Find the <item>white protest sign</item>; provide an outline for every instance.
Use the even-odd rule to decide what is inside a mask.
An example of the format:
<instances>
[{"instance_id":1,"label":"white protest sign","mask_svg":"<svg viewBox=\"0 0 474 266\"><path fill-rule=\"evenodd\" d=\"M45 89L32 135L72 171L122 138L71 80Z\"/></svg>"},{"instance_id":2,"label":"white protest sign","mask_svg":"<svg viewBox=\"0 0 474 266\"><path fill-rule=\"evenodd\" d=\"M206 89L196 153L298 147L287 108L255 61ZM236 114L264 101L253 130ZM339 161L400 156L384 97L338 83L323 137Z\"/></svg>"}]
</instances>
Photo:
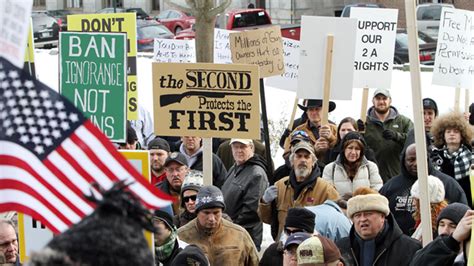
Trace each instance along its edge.
<instances>
[{"instance_id":1,"label":"white protest sign","mask_svg":"<svg viewBox=\"0 0 474 266\"><path fill-rule=\"evenodd\" d=\"M438 85L448 86L460 88L472 88L474 72L474 12L464 10L449 8L443 8L441 14L437 47L432 83Z\"/></svg>"},{"instance_id":2,"label":"white protest sign","mask_svg":"<svg viewBox=\"0 0 474 266\"><path fill-rule=\"evenodd\" d=\"M154 38L154 53L153 60L157 62L162 62L185 63L196 63L195 40L184 40L164 39L160 39Z\"/></svg>"},{"instance_id":3,"label":"white protest sign","mask_svg":"<svg viewBox=\"0 0 474 266\"><path fill-rule=\"evenodd\" d=\"M300 60L298 76L298 82L297 97L300 99L323 99L323 89L325 68L327 35L333 35L334 37L331 82L331 92L330 99L337 100L350 100L352 96L352 92L354 64L355 44L357 20L350 18L340 18L307 16L302 16L302 23L300 49Z\"/></svg>"},{"instance_id":4,"label":"white protest sign","mask_svg":"<svg viewBox=\"0 0 474 266\"><path fill-rule=\"evenodd\" d=\"M279 76L273 76L265 79L265 84L269 86L285 90L292 91L296 92L297 86L298 71L299 65L300 41L295 40L287 38L283 38L284 61L285 67L285 72Z\"/></svg>"},{"instance_id":5,"label":"white protest sign","mask_svg":"<svg viewBox=\"0 0 474 266\"><path fill-rule=\"evenodd\" d=\"M228 64L232 63L230 45L229 39L230 33L234 32L235 31L231 31L222 29L215 28L217 29L214 29L214 63Z\"/></svg>"},{"instance_id":6,"label":"white protest sign","mask_svg":"<svg viewBox=\"0 0 474 266\"><path fill-rule=\"evenodd\" d=\"M350 17L358 19L354 68L354 79L353 87L360 88L391 88L391 82L397 25L398 13L398 9L376 8L365 8L353 7L351 11Z\"/></svg>"},{"instance_id":7,"label":"white protest sign","mask_svg":"<svg viewBox=\"0 0 474 266\"><path fill-rule=\"evenodd\" d=\"M20 253L20 260L23 264L27 261L32 252L39 251L53 238L53 233L38 221L29 216L18 212L18 230Z\"/></svg>"},{"instance_id":8,"label":"white protest sign","mask_svg":"<svg viewBox=\"0 0 474 266\"><path fill-rule=\"evenodd\" d=\"M25 48L27 44L29 26L30 28L30 19L33 0L2 0L0 3L0 55L8 60L18 67L22 69L24 64Z\"/></svg>"}]
</instances>

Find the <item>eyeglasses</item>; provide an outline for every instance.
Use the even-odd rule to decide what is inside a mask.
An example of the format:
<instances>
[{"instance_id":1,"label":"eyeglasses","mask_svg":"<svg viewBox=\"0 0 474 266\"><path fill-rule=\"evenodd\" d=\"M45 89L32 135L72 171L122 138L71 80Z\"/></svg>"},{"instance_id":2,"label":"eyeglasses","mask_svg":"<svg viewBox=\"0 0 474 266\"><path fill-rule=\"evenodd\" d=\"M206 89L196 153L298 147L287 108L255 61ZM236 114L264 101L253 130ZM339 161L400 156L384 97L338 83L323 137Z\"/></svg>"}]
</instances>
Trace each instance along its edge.
<instances>
[{"instance_id":1,"label":"eyeglasses","mask_svg":"<svg viewBox=\"0 0 474 266\"><path fill-rule=\"evenodd\" d=\"M294 230L289 229L285 229L285 232L288 236L292 234L302 232L306 232L302 229L292 229Z\"/></svg>"},{"instance_id":2,"label":"eyeglasses","mask_svg":"<svg viewBox=\"0 0 474 266\"><path fill-rule=\"evenodd\" d=\"M189 200L196 201L197 195L194 195L190 196L184 196L183 198L183 202L187 203Z\"/></svg>"},{"instance_id":3,"label":"eyeglasses","mask_svg":"<svg viewBox=\"0 0 474 266\"><path fill-rule=\"evenodd\" d=\"M166 171L170 173L176 172L175 171L179 173L183 172L186 168L185 166L180 166L182 167L174 168L165 168Z\"/></svg>"}]
</instances>

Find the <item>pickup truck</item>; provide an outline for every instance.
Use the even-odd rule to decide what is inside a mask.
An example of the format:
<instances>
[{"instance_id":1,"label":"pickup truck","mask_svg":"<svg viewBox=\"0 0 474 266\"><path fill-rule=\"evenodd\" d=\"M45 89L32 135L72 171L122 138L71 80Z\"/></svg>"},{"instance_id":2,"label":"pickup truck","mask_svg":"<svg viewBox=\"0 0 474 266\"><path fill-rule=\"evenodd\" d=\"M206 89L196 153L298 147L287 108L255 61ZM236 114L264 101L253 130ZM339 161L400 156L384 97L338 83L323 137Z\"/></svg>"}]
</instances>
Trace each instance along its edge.
<instances>
[{"instance_id":1,"label":"pickup truck","mask_svg":"<svg viewBox=\"0 0 474 266\"><path fill-rule=\"evenodd\" d=\"M431 4L421 4L417 6L416 10L417 22L417 26L419 31L423 31L436 41L438 37L440 19L441 15L441 11L443 7L450 8L454 8L453 4L437 4L433 3Z\"/></svg>"}]
</instances>

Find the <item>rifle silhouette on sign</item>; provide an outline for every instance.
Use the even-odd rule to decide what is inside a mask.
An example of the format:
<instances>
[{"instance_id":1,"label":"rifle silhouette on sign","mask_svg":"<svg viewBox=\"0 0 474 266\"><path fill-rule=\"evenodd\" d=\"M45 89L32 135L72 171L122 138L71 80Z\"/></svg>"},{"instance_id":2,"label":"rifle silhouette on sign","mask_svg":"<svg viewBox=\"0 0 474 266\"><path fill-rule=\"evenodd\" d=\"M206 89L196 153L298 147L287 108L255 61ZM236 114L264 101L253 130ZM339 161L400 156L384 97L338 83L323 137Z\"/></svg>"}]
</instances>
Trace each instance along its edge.
<instances>
[{"instance_id":1,"label":"rifle silhouette on sign","mask_svg":"<svg viewBox=\"0 0 474 266\"><path fill-rule=\"evenodd\" d=\"M246 93L224 92L220 92L200 91L190 91L179 94L173 94L161 95L160 98L160 106L163 107L174 103L181 102L181 100L185 97L196 96L200 96L212 98L224 98L225 96L232 95L246 96L250 96L253 94L251 93Z\"/></svg>"}]
</instances>

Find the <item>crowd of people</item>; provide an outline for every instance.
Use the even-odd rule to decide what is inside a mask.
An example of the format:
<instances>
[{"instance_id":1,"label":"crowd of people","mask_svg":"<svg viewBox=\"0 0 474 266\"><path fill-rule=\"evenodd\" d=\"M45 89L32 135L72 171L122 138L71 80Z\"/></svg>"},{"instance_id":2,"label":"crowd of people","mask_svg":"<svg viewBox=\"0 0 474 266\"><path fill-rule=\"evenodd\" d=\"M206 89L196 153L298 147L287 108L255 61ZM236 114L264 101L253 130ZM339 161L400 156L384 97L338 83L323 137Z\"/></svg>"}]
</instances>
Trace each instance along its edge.
<instances>
[{"instance_id":1,"label":"crowd of people","mask_svg":"<svg viewBox=\"0 0 474 266\"><path fill-rule=\"evenodd\" d=\"M389 89L377 89L373 95L372 106L368 109L366 122L348 116L337 123L322 124L322 100L306 100L299 106L304 114L294 122L294 128L283 133L280 144L284 150L284 164L273 170L273 162L267 158L263 144L258 140L232 138L225 140L213 139L213 185L203 185L203 152L201 138L187 135L180 138L156 137L142 131L151 120L128 124L127 143L120 144L119 148L142 148L150 151L151 182L159 189L176 199L170 208L154 211L152 222L155 233L154 261L156 265L185 265L189 262L198 263L189 265L418 265L466 265L473 214L469 177L473 158L471 141L473 136L472 117L453 111L439 115L436 102L428 97L423 100L428 172L428 192L430 201L433 241L423 249L421 244L420 189L418 180L416 147L412 121L393 107ZM0 222L0 246L8 263L17 262L18 243L7 222ZM263 223L269 224L274 243L267 247L262 246ZM329 102L329 111L336 109L336 103Z\"/></svg>"}]
</instances>

